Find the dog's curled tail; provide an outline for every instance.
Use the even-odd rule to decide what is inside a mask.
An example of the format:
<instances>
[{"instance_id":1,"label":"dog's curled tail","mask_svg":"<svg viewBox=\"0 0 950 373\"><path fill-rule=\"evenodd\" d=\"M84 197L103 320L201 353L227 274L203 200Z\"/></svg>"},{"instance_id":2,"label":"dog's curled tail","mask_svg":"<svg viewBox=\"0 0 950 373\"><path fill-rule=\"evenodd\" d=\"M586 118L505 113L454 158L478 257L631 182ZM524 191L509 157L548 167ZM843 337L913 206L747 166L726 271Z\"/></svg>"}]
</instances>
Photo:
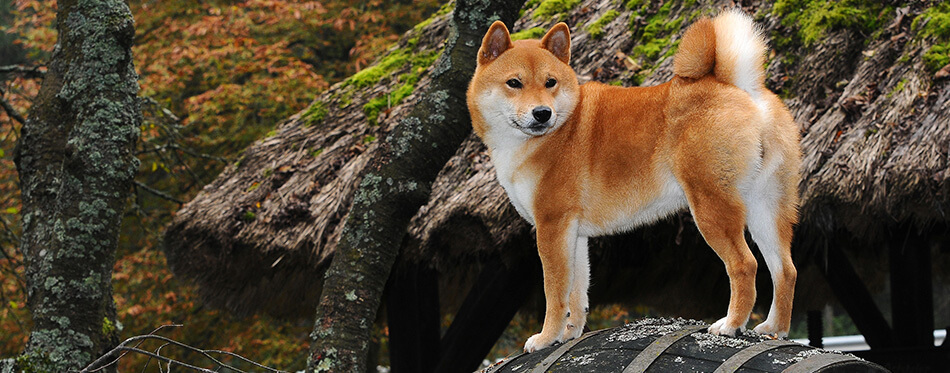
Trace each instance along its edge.
<instances>
[{"instance_id":1,"label":"dog's curled tail","mask_svg":"<svg viewBox=\"0 0 950 373\"><path fill-rule=\"evenodd\" d=\"M735 8L721 13L713 19L705 18L701 19L688 28L680 42L679 49L674 58L674 74L688 78L700 78L711 73L720 81L734 85L746 91L754 98L758 98L764 86L764 62L766 45L761 33L751 18L739 9Z\"/></svg>"}]
</instances>

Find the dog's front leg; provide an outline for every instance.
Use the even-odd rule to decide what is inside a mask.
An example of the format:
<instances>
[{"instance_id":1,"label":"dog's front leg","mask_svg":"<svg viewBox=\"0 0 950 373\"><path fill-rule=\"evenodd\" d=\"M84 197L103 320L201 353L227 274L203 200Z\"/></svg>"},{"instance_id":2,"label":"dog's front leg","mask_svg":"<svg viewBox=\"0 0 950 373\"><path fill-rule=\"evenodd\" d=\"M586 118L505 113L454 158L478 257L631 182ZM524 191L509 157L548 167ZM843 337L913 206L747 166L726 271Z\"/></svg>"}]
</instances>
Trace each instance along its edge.
<instances>
[{"instance_id":1,"label":"dog's front leg","mask_svg":"<svg viewBox=\"0 0 950 373\"><path fill-rule=\"evenodd\" d=\"M568 340L580 337L583 333L584 327L586 323L586 317L589 311L588 290L590 283L590 267L588 251L588 238L581 236L576 241L576 245L573 251L572 262L571 268L572 272L569 302L569 315L565 331L562 340Z\"/></svg>"},{"instance_id":2,"label":"dog's front leg","mask_svg":"<svg viewBox=\"0 0 950 373\"><path fill-rule=\"evenodd\" d=\"M559 217L554 219L539 219L537 225L537 237L538 249L542 265L546 306L544 321L541 332L529 338L524 347L525 352L532 352L549 346L558 341L563 342L569 311L568 304L573 272L571 263L574 257L574 251L577 241L577 224L575 219Z\"/></svg>"}]
</instances>

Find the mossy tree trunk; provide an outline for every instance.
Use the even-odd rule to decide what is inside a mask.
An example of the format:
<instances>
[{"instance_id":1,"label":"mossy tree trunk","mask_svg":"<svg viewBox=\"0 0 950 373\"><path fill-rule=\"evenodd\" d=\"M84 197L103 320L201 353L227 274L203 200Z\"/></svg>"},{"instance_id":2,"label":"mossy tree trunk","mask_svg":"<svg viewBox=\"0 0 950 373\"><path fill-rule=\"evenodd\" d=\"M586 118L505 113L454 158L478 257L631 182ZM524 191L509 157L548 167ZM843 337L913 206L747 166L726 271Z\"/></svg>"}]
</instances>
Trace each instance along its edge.
<instances>
[{"instance_id":1,"label":"mossy tree trunk","mask_svg":"<svg viewBox=\"0 0 950 373\"><path fill-rule=\"evenodd\" d=\"M385 141L381 150L372 161L357 191L336 252L327 272L311 338L311 351L308 361L308 371L327 372L364 372L372 327L385 285L411 218L420 207L427 202L430 188L438 173L470 132L471 126L465 98L467 86L475 67L477 50L488 27L494 20L501 20L510 26L516 19L524 1L476 0L458 0L453 14L452 29L446 48L432 73L432 82L424 94L423 98Z\"/></svg>"},{"instance_id":2,"label":"mossy tree trunk","mask_svg":"<svg viewBox=\"0 0 950 373\"><path fill-rule=\"evenodd\" d=\"M123 209L138 162L133 153L141 121L137 96L138 86L130 49L134 34L134 22L127 3L117 0L59 0L56 23L59 39L49 63L49 69L22 133L15 156L22 192L23 233L21 247L26 263L28 303L33 315L33 328L24 354L18 361L22 370L60 372L80 369L117 344L115 309L112 294L111 277Z\"/></svg>"}]
</instances>

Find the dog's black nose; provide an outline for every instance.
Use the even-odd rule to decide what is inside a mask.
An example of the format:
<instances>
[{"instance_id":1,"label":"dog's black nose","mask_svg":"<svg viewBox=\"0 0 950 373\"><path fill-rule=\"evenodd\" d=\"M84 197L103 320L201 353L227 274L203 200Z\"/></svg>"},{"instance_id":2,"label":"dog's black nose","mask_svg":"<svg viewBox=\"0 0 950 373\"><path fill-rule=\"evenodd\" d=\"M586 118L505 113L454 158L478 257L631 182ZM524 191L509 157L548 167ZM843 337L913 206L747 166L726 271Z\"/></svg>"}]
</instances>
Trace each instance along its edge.
<instances>
[{"instance_id":1,"label":"dog's black nose","mask_svg":"<svg viewBox=\"0 0 950 373\"><path fill-rule=\"evenodd\" d=\"M543 123L547 122L550 118L552 114L552 110L546 106L539 106L534 108L532 112L533 116L539 123Z\"/></svg>"}]
</instances>

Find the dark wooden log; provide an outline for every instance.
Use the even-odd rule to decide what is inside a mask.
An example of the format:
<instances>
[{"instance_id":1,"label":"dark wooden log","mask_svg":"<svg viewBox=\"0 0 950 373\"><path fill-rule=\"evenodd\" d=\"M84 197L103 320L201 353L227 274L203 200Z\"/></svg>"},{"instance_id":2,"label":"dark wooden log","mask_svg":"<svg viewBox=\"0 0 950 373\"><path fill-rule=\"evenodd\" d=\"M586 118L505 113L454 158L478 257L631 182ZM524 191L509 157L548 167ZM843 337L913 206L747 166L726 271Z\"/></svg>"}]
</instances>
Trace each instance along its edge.
<instances>
[{"instance_id":1,"label":"dark wooden log","mask_svg":"<svg viewBox=\"0 0 950 373\"><path fill-rule=\"evenodd\" d=\"M898 232L889 242L890 272L893 330L895 346L906 347L933 347L933 336L934 324L930 245L927 239L919 234L914 228L909 227Z\"/></svg>"},{"instance_id":2,"label":"dark wooden log","mask_svg":"<svg viewBox=\"0 0 950 373\"><path fill-rule=\"evenodd\" d=\"M821 311L815 310L809 310L807 313L807 325L809 345L818 348L823 348L823 320Z\"/></svg>"},{"instance_id":3,"label":"dark wooden log","mask_svg":"<svg viewBox=\"0 0 950 373\"><path fill-rule=\"evenodd\" d=\"M386 294L387 320L389 331L390 364L393 373L424 373L431 372L431 354L439 351L441 317L439 312L438 277L435 270L419 265L411 265L391 273Z\"/></svg>"},{"instance_id":4,"label":"dark wooden log","mask_svg":"<svg viewBox=\"0 0 950 373\"><path fill-rule=\"evenodd\" d=\"M536 256L521 256L517 263L507 266L498 258L489 261L481 272L477 281L467 296L442 340L442 354L435 372L440 373L469 372L476 369L503 332L515 314L538 284L541 276L540 260Z\"/></svg>"},{"instance_id":5,"label":"dark wooden log","mask_svg":"<svg viewBox=\"0 0 950 373\"><path fill-rule=\"evenodd\" d=\"M543 372L684 372L811 372L888 372L883 367L848 354L827 351L789 341L771 340L749 331L736 337L716 336L706 332L707 325L692 320L678 319L648 318L620 327L590 332L577 339L532 353L516 356L485 369L483 373L516 372L538 373Z\"/></svg>"},{"instance_id":6,"label":"dark wooden log","mask_svg":"<svg viewBox=\"0 0 950 373\"><path fill-rule=\"evenodd\" d=\"M823 264L819 259L817 264L836 297L848 313L870 347L875 349L892 347L894 343L892 330L873 299L864 283L860 278L845 253L839 245L848 244L842 240L827 245L825 261Z\"/></svg>"}]
</instances>

